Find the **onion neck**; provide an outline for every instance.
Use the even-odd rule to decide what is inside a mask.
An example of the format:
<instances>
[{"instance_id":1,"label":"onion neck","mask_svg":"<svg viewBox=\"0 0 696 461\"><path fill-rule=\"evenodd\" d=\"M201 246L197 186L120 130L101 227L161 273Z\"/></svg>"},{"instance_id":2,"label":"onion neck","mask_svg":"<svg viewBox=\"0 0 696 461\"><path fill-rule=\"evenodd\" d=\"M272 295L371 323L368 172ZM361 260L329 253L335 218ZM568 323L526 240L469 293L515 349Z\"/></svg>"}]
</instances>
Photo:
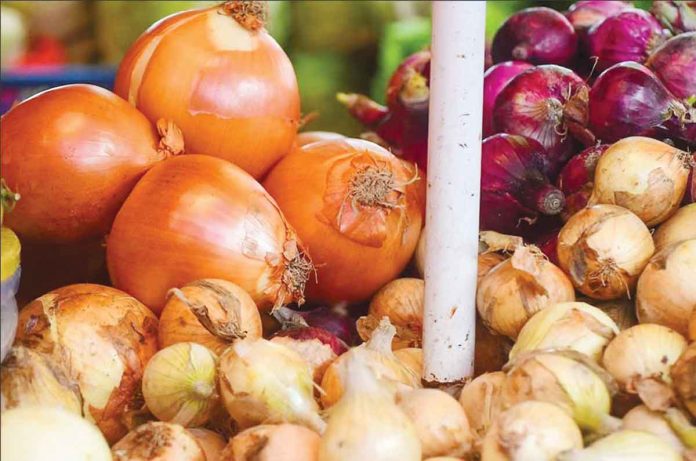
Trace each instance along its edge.
<instances>
[{"instance_id":1,"label":"onion neck","mask_svg":"<svg viewBox=\"0 0 696 461\"><path fill-rule=\"evenodd\" d=\"M543 183L537 183L527 184L523 187L519 196L522 203L527 207L546 215L557 215L562 211L565 205L565 198L563 193L557 187L545 182Z\"/></svg>"},{"instance_id":2,"label":"onion neck","mask_svg":"<svg viewBox=\"0 0 696 461\"><path fill-rule=\"evenodd\" d=\"M304 292L311 273L315 268L308 256L298 248L298 244L293 235L289 239L285 244L283 254L285 265L281 280L281 290L275 302L274 311L287 302L294 300L299 305L304 304Z\"/></svg>"},{"instance_id":3,"label":"onion neck","mask_svg":"<svg viewBox=\"0 0 696 461\"><path fill-rule=\"evenodd\" d=\"M184 141L183 134L180 129L176 126L172 120L158 119L156 126L160 138L157 151L165 158L175 155L178 155L184 152Z\"/></svg>"},{"instance_id":4,"label":"onion neck","mask_svg":"<svg viewBox=\"0 0 696 461\"><path fill-rule=\"evenodd\" d=\"M241 26L250 31L256 31L263 28L266 24L269 12L269 8L268 1L264 0L233 0L225 2L222 6L223 11L237 21Z\"/></svg>"}]
</instances>

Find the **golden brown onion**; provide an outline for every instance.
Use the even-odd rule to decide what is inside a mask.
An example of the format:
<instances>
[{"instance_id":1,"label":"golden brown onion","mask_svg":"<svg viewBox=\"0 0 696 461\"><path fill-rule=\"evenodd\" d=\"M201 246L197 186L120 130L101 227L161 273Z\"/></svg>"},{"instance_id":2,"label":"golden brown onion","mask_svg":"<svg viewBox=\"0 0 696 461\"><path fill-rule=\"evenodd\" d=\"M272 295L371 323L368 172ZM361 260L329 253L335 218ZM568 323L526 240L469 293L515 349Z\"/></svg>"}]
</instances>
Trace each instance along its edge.
<instances>
[{"instance_id":1,"label":"golden brown onion","mask_svg":"<svg viewBox=\"0 0 696 461\"><path fill-rule=\"evenodd\" d=\"M475 378L464 386L459 397L459 401L463 408L472 429L476 435L478 446L503 408L503 403L501 393L506 377L505 373L501 371L485 373Z\"/></svg>"},{"instance_id":2,"label":"golden brown onion","mask_svg":"<svg viewBox=\"0 0 696 461\"><path fill-rule=\"evenodd\" d=\"M320 437L317 433L305 427L292 424L283 424L273 425L267 424L257 426L244 430L230 439L221 456L219 461L317 461Z\"/></svg>"},{"instance_id":3,"label":"golden brown onion","mask_svg":"<svg viewBox=\"0 0 696 461\"><path fill-rule=\"evenodd\" d=\"M188 431L196 440L203 450L205 455L205 461L222 461L221 454L226 445L225 439L219 434L210 430L201 428L189 428Z\"/></svg>"},{"instance_id":4,"label":"golden brown onion","mask_svg":"<svg viewBox=\"0 0 696 461\"><path fill-rule=\"evenodd\" d=\"M205 453L193 435L183 427L177 424L161 422L149 422L135 428L113 446L112 451L115 461L207 461Z\"/></svg>"},{"instance_id":5,"label":"golden brown onion","mask_svg":"<svg viewBox=\"0 0 696 461\"><path fill-rule=\"evenodd\" d=\"M682 207L672 216L669 219L659 226L653 236L656 248L658 251L665 247L683 240L692 239L696 238L696 203L692 203Z\"/></svg>"}]
</instances>

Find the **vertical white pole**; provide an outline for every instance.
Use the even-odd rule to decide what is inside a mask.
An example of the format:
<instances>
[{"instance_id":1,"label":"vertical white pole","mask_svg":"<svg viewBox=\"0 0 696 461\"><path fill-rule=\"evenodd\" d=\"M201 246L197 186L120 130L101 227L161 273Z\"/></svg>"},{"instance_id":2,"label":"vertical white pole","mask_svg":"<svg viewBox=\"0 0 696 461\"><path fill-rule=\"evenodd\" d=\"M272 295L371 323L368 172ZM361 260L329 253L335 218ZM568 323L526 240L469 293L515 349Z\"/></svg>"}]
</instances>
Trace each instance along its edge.
<instances>
[{"instance_id":1,"label":"vertical white pole","mask_svg":"<svg viewBox=\"0 0 696 461\"><path fill-rule=\"evenodd\" d=\"M461 383L473 375L475 332L475 298L477 270L483 84L486 1L434 1L433 5L432 50L430 85L428 184L427 195L425 279L425 304L423 341L424 355L424 380L431 383L450 384Z\"/></svg>"}]
</instances>

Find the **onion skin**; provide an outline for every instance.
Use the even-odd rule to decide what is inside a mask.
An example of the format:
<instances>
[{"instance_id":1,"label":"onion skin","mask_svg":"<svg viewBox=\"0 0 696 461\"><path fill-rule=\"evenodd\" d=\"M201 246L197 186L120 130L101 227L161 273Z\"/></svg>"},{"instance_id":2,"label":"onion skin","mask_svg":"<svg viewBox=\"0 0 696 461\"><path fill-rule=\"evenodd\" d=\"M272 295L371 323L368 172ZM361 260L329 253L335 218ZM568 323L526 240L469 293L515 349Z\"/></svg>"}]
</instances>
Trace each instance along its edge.
<instances>
[{"instance_id":1,"label":"onion skin","mask_svg":"<svg viewBox=\"0 0 696 461\"><path fill-rule=\"evenodd\" d=\"M282 345L297 352L311 368L313 380L317 384L321 383L324 373L330 364L336 359L338 355L332 347L330 342L335 340L336 348L343 348L343 351L347 349L334 336L324 330L311 327L300 327L286 330L282 330L274 334L270 341L274 343Z\"/></svg>"},{"instance_id":2,"label":"onion skin","mask_svg":"<svg viewBox=\"0 0 696 461\"><path fill-rule=\"evenodd\" d=\"M368 298L386 283L395 278L407 265L414 253L424 218L424 181L412 165L397 158L375 144L366 141L348 139L314 143L291 153L274 168L264 182L264 187L277 201L279 206L302 240L311 250L312 260L316 268L316 277L310 277L307 288L307 297L313 301L337 302L341 301L358 302ZM376 175L382 175L374 184L366 180Z\"/></svg>"},{"instance_id":3,"label":"onion skin","mask_svg":"<svg viewBox=\"0 0 696 461\"><path fill-rule=\"evenodd\" d=\"M237 167L220 159L201 155L185 155L163 163L146 174L126 201L118 214L107 243L107 260L110 276L115 286L129 292L152 308L156 312L160 312L166 301L166 295L170 289L203 278L218 278L232 282L246 290L261 310L295 300L303 302L302 289L310 266L293 231L273 200L253 178Z\"/></svg>"},{"instance_id":4,"label":"onion skin","mask_svg":"<svg viewBox=\"0 0 696 461\"><path fill-rule=\"evenodd\" d=\"M696 95L696 32L690 32L671 38L654 51L646 62L646 66L651 69L670 92L678 98L686 100Z\"/></svg>"},{"instance_id":5,"label":"onion skin","mask_svg":"<svg viewBox=\"0 0 696 461\"><path fill-rule=\"evenodd\" d=\"M500 412L504 409L501 395L501 391L507 376L503 371L495 371L485 373L478 376L464 386L459 397L459 401L463 408L466 414L470 425L475 434L476 439L477 451L482 440L490 427L494 422Z\"/></svg>"},{"instance_id":6,"label":"onion skin","mask_svg":"<svg viewBox=\"0 0 696 461\"><path fill-rule=\"evenodd\" d=\"M598 145L587 148L571 158L562 169L557 180L557 185L564 194L566 198L566 205L561 215L565 222L574 214L586 206L591 195L594 182L595 171L599 159L610 146L607 144L598 144Z\"/></svg>"},{"instance_id":7,"label":"onion skin","mask_svg":"<svg viewBox=\"0 0 696 461\"><path fill-rule=\"evenodd\" d=\"M316 433L302 426L291 424L280 424L278 425L261 425L250 428L238 434L231 439L220 457L219 461L313 461L318 459L320 436Z\"/></svg>"},{"instance_id":8,"label":"onion skin","mask_svg":"<svg viewBox=\"0 0 696 461\"><path fill-rule=\"evenodd\" d=\"M180 425L162 422L150 422L137 427L112 447L112 452L114 456L114 461L207 461L205 453L193 435Z\"/></svg>"},{"instance_id":9,"label":"onion skin","mask_svg":"<svg viewBox=\"0 0 696 461\"><path fill-rule=\"evenodd\" d=\"M535 65L546 64L569 65L574 58L577 48L577 38L573 27L563 15L552 9L543 7L526 8L514 14L507 19L496 33L492 43L491 53L495 63L510 60L518 60L527 61Z\"/></svg>"},{"instance_id":10,"label":"onion skin","mask_svg":"<svg viewBox=\"0 0 696 461\"><path fill-rule=\"evenodd\" d=\"M248 30L237 22L229 10L240 3L233 1L203 9L187 11L169 16L150 27L131 47L122 61L116 77L115 92L134 105L151 120L156 120L166 114L182 129L188 152L216 156L233 162L256 178L263 176L267 170L292 148L300 118L300 102L296 78L290 59L265 29Z\"/></svg>"},{"instance_id":11,"label":"onion skin","mask_svg":"<svg viewBox=\"0 0 696 461\"><path fill-rule=\"evenodd\" d=\"M118 210L140 177L151 167L173 153L179 153L183 146L178 144L173 151L157 146L160 140L154 127L143 115L120 98L107 90L90 85L77 84L64 86L45 91L17 105L3 116L1 125L2 175L10 189L22 195L12 213L6 215L6 224L24 238L41 243L76 243L101 238L108 232Z\"/></svg>"},{"instance_id":12,"label":"onion skin","mask_svg":"<svg viewBox=\"0 0 696 461\"><path fill-rule=\"evenodd\" d=\"M483 123L483 139L495 134L493 123L493 111L497 97L503 89L515 76L524 71L533 67L532 64L522 61L507 61L495 65L487 69L484 75Z\"/></svg>"},{"instance_id":13,"label":"onion skin","mask_svg":"<svg viewBox=\"0 0 696 461\"><path fill-rule=\"evenodd\" d=\"M327 331L347 344L353 344L357 334L355 330L355 321L345 313L343 313L334 308L330 308L325 306L321 306L311 310L305 311L297 311L297 314L302 317L307 324L311 327L320 328Z\"/></svg>"},{"instance_id":14,"label":"onion skin","mask_svg":"<svg viewBox=\"0 0 696 461\"><path fill-rule=\"evenodd\" d=\"M205 455L205 461L221 461L221 454L227 443L223 437L219 434L210 430L201 428L188 428L187 430L196 440L203 450Z\"/></svg>"},{"instance_id":15,"label":"onion skin","mask_svg":"<svg viewBox=\"0 0 696 461\"><path fill-rule=\"evenodd\" d=\"M144 367L157 348L157 319L152 312L134 298L119 290L99 285L79 284L65 287L50 292L26 306L20 313L16 343L38 351L52 353L54 358L61 360L70 373L69 377L77 381L83 400L83 410L87 418L98 426L111 444L119 439L129 430L123 422L128 411L139 410L137 399ZM91 353L84 353L87 347Z\"/></svg>"}]
</instances>

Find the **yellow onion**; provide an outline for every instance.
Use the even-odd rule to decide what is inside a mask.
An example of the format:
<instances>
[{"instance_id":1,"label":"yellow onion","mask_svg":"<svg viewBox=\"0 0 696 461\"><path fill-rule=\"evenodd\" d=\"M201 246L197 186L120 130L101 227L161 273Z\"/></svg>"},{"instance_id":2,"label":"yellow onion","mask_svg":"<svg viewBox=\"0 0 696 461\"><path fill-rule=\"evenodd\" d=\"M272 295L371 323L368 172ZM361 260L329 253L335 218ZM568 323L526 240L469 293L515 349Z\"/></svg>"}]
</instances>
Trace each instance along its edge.
<instances>
[{"instance_id":1,"label":"yellow onion","mask_svg":"<svg viewBox=\"0 0 696 461\"><path fill-rule=\"evenodd\" d=\"M684 352L671 369L671 376L678 399L694 418L696 418L696 343L692 343Z\"/></svg>"},{"instance_id":2,"label":"yellow onion","mask_svg":"<svg viewBox=\"0 0 696 461\"><path fill-rule=\"evenodd\" d=\"M420 347L422 338L423 309L425 288L423 280L414 278L401 278L392 281L383 287L375 294L370 303L367 316L360 317L356 323L358 334L366 342L383 317L387 316L397 330L392 343L392 349L398 349L408 347Z\"/></svg>"},{"instance_id":3,"label":"yellow onion","mask_svg":"<svg viewBox=\"0 0 696 461\"><path fill-rule=\"evenodd\" d=\"M554 303L569 301L574 301L575 297L572 284L559 268L549 262L537 248L532 246L518 246L510 258L494 267L481 281L478 287L476 301L478 311L485 325L496 332L514 339L528 319L537 312Z\"/></svg>"},{"instance_id":4,"label":"yellow onion","mask_svg":"<svg viewBox=\"0 0 696 461\"><path fill-rule=\"evenodd\" d=\"M52 407L60 407L67 411L82 416L82 400L76 383L68 377L68 372L61 363L42 353L20 346L16 346L11 349L0 370L1 411L19 407L35 406Z\"/></svg>"},{"instance_id":5,"label":"yellow onion","mask_svg":"<svg viewBox=\"0 0 696 461\"><path fill-rule=\"evenodd\" d=\"M203 450L205 455L205 461L221 461L221 454L226 445L225 439L219 434L211 430L202 428L189 428L188 431L196 440Z\"/></svg>"},{"instance_id":6,"label":"yellow onion","mask_svg":"<svg viewBox=\"0 0 696 461\"><path fill-rule=\"evenodd\" d=\"M187 284L179 289L174 289L170 291L168 300L161 313L159 327L159 345L163 347L182 342L193 342L205 346L219 355L235 340L241 338L260 338L262 333L261 317L256 305L250 295L235 283L217 279L202 279Z\"/></svg>"},{"instance_id":7,"label":"yellow onion","mask_svg":"<svg viewBox=\"0 0 696 461\"><path fill-rule=\"evenodd\" d=\"M550 348L563 350L570 349L584 354L596 361L600 361L603 350L619 331L618 327L611 318L599 309L591 305L580 302L560 303L548 307L537 313L524 325L510 353L510 359L514 359L521 352Z\"/></svg>"},{"instance_id":8,"label":"yellow onion","mask_svg":"<svg viewBox=\"0 0 696 461\"><path fill-rule=\"evenodd\" d=\"M305 427L292 424L280 424L278 425L261 425L246 429L232 438L223 451L220 461L316 461L318 454L320 435Z\"/></svg>"},{"instance_id":9,"label":"yellow onion","mask_svg":"<svg viewBox=\"0 0 696 461\"><path fill-rule=\"evenodd\" d=\"M643 402L652 410L664 410L670 406L674 398L671 388L670 368L674 365L687 346L685 339L678 333L666 327L655 324L640 324L623 331L612 340L604 351L603 360L603 366L616 380L622 391L632 394L638 394Z\"/></svg>"},{"instance_id":10,"label":"yellow onion","mask_svg":"<svg viewBox=\"0 0 696 461\"><path fill-rule=\"evenodd\" d=\"M661 225L657 229L653 236L656 248L658 250L677 242L684 240L692 239L696 238L696 203L692 203L682 207L671 217Z\"/></svg>"},{"instance_id":11,"label":"yellow onion","mask_svg":"<svg viewBox=\"0 0 696 461\"><path fill-rule=\"evenodd\" d=\"M584 294L594 299L606 300L629 296L635 285L640 274L648 262L654 251L654 244L649 230L638 217L626 209L613 205L596 205L581 210L569 219L559 233L557 250L559 263L577 289Z\"/></svg>"},{"instance_id":12,"label":"yellow onion","mask_svg":"<svg viewBox=\"0 0 696 461\"><path fill-rule=\"evenodd\" d=\"M375 375L381 384L390 389L392 393L405 386L409 388L421 388L420 375L415 375L411 368L401 363L390 349L396 330L385 316L373 333L369 341L357 347L351 349L337 358L325 371L321 384L321 402L324 408L328 408L337 402L343 394L347 377L345 369L347 362L355 355L367 361L366 365Z\"/></svg>"},{"instance_id":13,"label":"yellow onion","mask_svg":"<svg viewBox=\"0 0 696 461\"><path fill-rule=\"evenodd\" d=\"M690 170L689 163L690 155L670 145L654 139L643 137L630 137L621 140L610 146L599 159L595 172L593 192L589 200L589 204L608 204L621 206L636 214L649 228L663 222L677 210L685 193Z\"/></svg>"},{"instance_id":14,"label":"yellow onion","mask_svg":"<svg viewBox=\"0 0 696 461\"><path fill-rule=\"evenodd\" d=\"M577 301L586 303L594 306L598 308L610 317L615 323L619 330L624 330L638 324L638 321L635 312L635 308L633 300L626 298L621 298L613 300L599 301L601 300L594 300L588 297L581 296L577 298Z\"/></svg>"},{"instance_id":15,"label":"yellow onion","mask_svg":"<svg viewBox=\"0 0 696 461\"><path fill-rule=\"evenodd\" d=\"M421 348L404 348L393 351L393 353L397 360L408 369L416 376L422 376L423 366L423 352Z\"/></svg>"},{"instance_id":16,"label":"yellow onion","mask_svg":"<svg viewBox=\"0 0 696 461\"><path fill-rule=\"evenodd\" d=\"M469 453L472 447L473 435L466 415L461 405L451 396L445 392L437 389L416 389L397 393L396 402L401 410L411 419L417 431L421 444L423 457L440 456L463 456Z\"/></svg>"},{"instance_id":17,"label":"yellow onion","mask_svg":"<svg viewBox=\"0 0 696 461\"><path fill-rule=\"evenodd\" d=\"M418 432L411 421L394 402L393 393L380 382L369 365L370 361L368 349L356 347L346 361L346 391L339 401L328 411L328 424L320 442L318 461L348 461L369 460L392 461L421 461L421 445Z\"/></svg>"},{"instance_id":18,"label":"yellow onion","mask_svg":"<svg viewBox=\"0 0 696 461\"><path fill-rule=\"evenodd\" d=\"M482 374L477 377L463 387L460 395L459 400L466 414L471 427L475 434L479 443L483 438L501 411L502 405L501 390L507 375L501 371Z\"/></svg>"},{"instance_id":19,"label":"yellow onion","mask_svg":"<svg viewBox=\"0 0 696 461\"><path fill-rule=\"evenodd\" d=\"M573 449L582 448L583 444L581 432L573 420L560 408L550 403L534 401L526 401L513 406L499 415L484 438L481 461L555 461L560 454Z\"/></svg>"},{"instance_id":20,"label":"yellow onion","mask_svg":"<svg viewBox=\"0 0 696 461\"><path fill-rule=\"evenodd\" d=\"M219 387L223 402L230 415L241 429L264 423L298 423L321 433L325 425L318 413L318 406L313 397L313 382L312 373L309 366L298 353L282 345L263 339L245 339L236 342L225 351L220 358L219 373Z\"/></svg>"},{"instance_id":21,"label":"yellow onion","mask_svg":"<svg viewBox=\"0 0 696 461\"><path fill-rule=\"evenodd\" d=\"M3 413L0 428L0 458L4 461L113 461L107 442L96 427L81 417L57 407L34 407L14 408Z\"/></svg>"},{"instance_id":22,"label":"yellow onion","mask_svg":"<svg viewBox=\"0 0 696 461\"><path fill-rule=\"evenodd\" d=\"M142 383L142 392L148 409L161 421L179 424L183 426L200 426L208 422L219 399L216 387L216 378L217 356L204 346L194 343L177 343L158 351L150 360L145 368Z\"/></svg>"},{"instance_id":23,"label":"yellow onion","mask_svg":"<svg viewBox=\"0 0 696 461\"><path fill-rule=\"evenodd\" d=\"M648 432L628 430L622 430L613 433L595 442L585 449L570 451L559 455L557 461L662 461L683 461L681 454L657 436Z\"/></svg>"},{"instance_id":24,"label":"yellow onion","mask_svg":"<svg viewBox=\"0 0 696 461\"><path fill-rule=\"evenodd\" d=\"M696 238L669 245L654 255L639 278L636 295L636 312L640 323L656 323L669 327L685 336L688 334L688 327L689 317L696 304Z\"/></svg>"},{"instance_id":25,"label":"yellow onion","mask_svg":"<svg viewBox=\"0 0 696 461\"><path fill-rule=\"evenodd\" d=\"M639 405L631 410L623 417L622 424L622 429L642 431L651 433L658 436L664 441L668 443L672 448L680 452L690 448L696 447L696 445L690 446L686 444L691 443L696 444L696 427L691 425L685 415L675 408L671 408L666 412L662 412L652 411L644 405ZM689 434L693 440L688 440Z\"/></svg>"},{"instance_id":26,"label":"yellow onion","mask_svg":"<svg viewBox=\"0 0 696 461\"><path fill-rule=\"evenodd\" d=\"M163 422L148 422L132 430L112 447L114 461L207 461L205 453L193 435L181 425Z\"/></svg>"},{"instance_id":27,"label":"yellow onion","mask_svg":"<svg viewBox=\"0 0 696 461\"><path fill-rule=\"evenodd\" d=\"M510 405L529 400L543 401L555 404L568 413L582 430L589 433L605 433L617 428L619 421L609 416L612 402L612 396L616 391L616 385L607 373L580 353L568 351L564 352L534 352L520 355L510 366L501 391L502 398L505 405Z\"/></svg>"}]
</instances>

